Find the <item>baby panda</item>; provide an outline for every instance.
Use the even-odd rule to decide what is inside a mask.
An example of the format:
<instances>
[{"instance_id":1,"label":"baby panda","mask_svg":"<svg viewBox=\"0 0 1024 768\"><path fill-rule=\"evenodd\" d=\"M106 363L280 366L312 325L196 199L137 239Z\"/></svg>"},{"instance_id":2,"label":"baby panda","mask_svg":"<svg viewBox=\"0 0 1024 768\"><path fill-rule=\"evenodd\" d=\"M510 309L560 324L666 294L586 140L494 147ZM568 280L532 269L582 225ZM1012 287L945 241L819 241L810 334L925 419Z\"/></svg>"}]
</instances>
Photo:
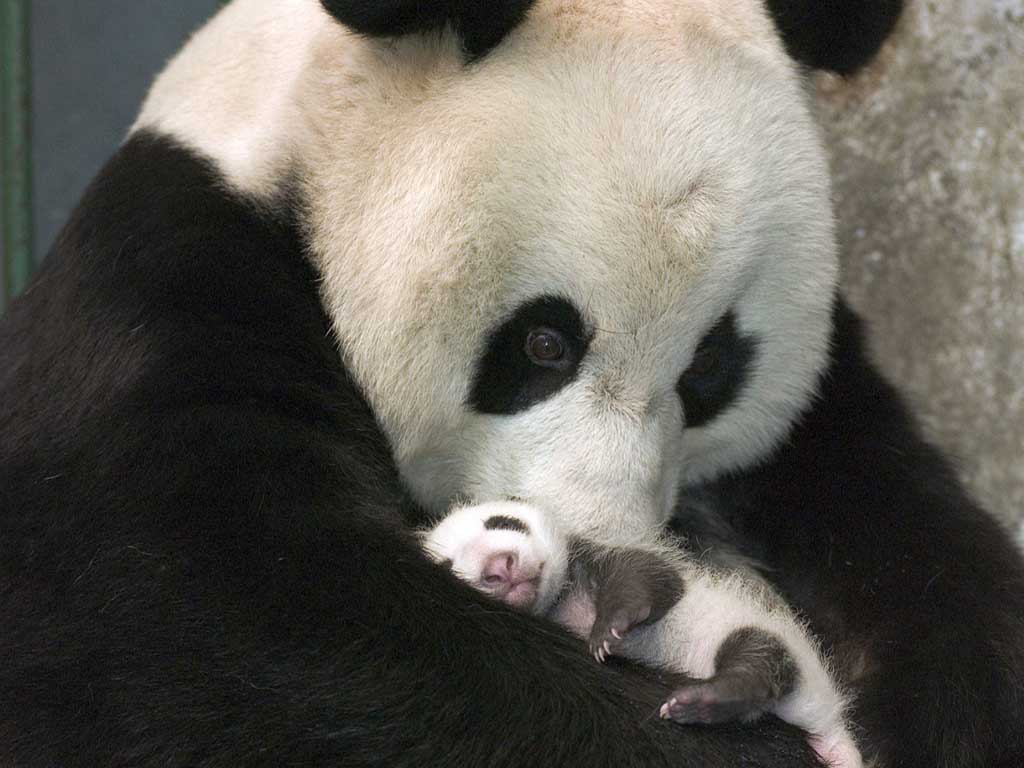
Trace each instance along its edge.
<instances>
[{"instance_id":1,"label":"baby panda","mask_svg":"<svg viewBox=\"0 0 1024 768\"><path fill-rule=\"evenodd\" d=\"M428 556L480 591L522 611L549 617L585 640L598 663L616 655L681 673L692 679L671 694L660 708L660 717L683 723L711 723L754 719L768 712L809 732L811 746L831 768L860 768L863 761L845 722L847 704L815 642L780 598L753 573L713 568L697 562L670 540L637 547L610 547L567 537L547 513L515 499L457 507L421 535Z\"/></svg>"}]
</instances>

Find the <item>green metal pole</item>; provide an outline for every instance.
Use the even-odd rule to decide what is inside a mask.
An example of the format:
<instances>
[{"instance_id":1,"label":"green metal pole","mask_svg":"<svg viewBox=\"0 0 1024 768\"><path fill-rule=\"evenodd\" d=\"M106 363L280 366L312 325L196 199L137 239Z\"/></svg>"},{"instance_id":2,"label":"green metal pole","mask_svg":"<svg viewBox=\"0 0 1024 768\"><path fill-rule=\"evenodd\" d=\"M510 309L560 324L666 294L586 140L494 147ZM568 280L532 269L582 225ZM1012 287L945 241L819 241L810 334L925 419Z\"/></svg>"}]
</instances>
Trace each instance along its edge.
<instances>
[{"instance_id":1,"label":"green metal pole","mask_svg":"<svg viewBox=\"0 0 1024 768\"><path fill-rule=\"evenodd\" d=\"M30 117L30 0L0 0L0 113L0 137L2 141L2 217L4 260L4 288L8 300L25 288L33 269L31 201L32 197ZM4 296L0 295L0 308L7 303Z\"/></svg>"}]
</instances>

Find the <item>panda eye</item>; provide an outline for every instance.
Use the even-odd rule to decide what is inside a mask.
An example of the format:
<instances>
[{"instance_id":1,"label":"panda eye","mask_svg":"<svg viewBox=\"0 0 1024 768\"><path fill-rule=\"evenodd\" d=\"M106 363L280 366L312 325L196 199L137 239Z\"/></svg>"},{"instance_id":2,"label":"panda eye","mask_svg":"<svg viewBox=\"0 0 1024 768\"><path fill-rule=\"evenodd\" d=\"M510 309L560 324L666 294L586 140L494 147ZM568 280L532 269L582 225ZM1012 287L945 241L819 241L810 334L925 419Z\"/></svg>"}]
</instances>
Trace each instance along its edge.
<instances>
[{"instance_id":1,"label":"panda eye","mask_svg":"<svg viewBox=\"0 0 1024 768\"><path fill-rule=\"evenodd\" d=\"M467 402L478 413L497 415L511 415L526 410L550 397L574 380L590 343L590 334L583 322L582 315L572 302L562 297L545 295L523 303L489 334L478 359Z\"/></svg>"},{"instance_id":2,"label":"panda eye","mask_svg":"<svg viewBox=\"0 0 1024 768\"><path fill-rule=\"evenodd\" d=\"M534 364L546 367L558 367L558 363L564 359L566 346L562 336L559 332L547 327L541 327L530 330L525 341L525 353Z\"/></svg>"}]
</instances>

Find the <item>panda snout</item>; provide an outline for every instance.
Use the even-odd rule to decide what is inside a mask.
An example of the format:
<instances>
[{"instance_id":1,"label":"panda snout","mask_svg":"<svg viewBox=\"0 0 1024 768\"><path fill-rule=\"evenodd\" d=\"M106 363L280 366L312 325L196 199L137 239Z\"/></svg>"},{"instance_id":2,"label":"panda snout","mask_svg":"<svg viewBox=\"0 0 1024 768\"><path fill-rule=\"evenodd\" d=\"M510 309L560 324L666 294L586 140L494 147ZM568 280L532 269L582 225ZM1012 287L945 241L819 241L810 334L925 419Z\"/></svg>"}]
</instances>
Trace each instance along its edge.
<instances>
[{"instance_id":1,"label":"panda snout","mask_svg":"<svg viewBox=\"0 0 1024 768\"><path fill-rule=\"evenodd\" d=\"M537 598L543 564L533 565L523 565L515 552L503 551L489 556L483 564L480 577L480 585L489 594L515 607L528 608Z\"/></svg>"}]
</instances>

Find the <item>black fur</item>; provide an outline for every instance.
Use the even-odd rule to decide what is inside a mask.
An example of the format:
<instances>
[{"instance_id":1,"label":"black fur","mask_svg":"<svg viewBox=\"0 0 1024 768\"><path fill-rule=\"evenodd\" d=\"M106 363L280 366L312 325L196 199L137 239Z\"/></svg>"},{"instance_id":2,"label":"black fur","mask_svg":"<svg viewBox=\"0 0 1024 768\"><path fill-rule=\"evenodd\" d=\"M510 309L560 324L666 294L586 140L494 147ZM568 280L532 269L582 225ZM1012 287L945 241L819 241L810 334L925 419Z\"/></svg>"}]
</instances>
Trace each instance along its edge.
<instances>
[{"instance_id":1,"label":"black fur","mask_svg":"<svg viewBox=\"0 0 1024 768\"><path fill-rule=\"evenodd\" d=\"M590 335L586 330L579 312L570 301L558 297L544 296L522 305L490 335L477 367L468 401L471 407L482 413L509 415L522 411L554 394L575 378L590 341ZM559 367L540 366L531 361L525 350L525 342L530 330L537 327L550 327L561 333L566 346L564 359Z\"/></svg>"},{"instance_id":2,"label":"black fur","mask_svg":"<svg viewBox=\"0 0 1024 768\"><path fill-rule=\"evenodd\" d=\"M809 618L856 694L856 723L863 728L865 752L883 755L882 765L906 768L1009 768L1024 764L1024 562L1009 536L966 495L946 460L922 439L901 398L870 364L864 350L860 322L841 300L836 306L833 359L819 398L774 458L759 468L724 479L698 494L701 505L712 503L747 546L747 554L762 560L783 595Z\"/></svg>"},{"instance_id":3,"label":"black fur","mask_svg":"<svg viewBox=\"0 0 1024 768\"><path fill-rule=\"evenodd\" d=\"M686 427L696 427L705 424L727 409L738 397L746 384L757 348L756 338L740 335L737 330L734 313L728 312L709 330L699 343L691 363L681 376L677 386L677 391L682 401Z\"/></svg>"},{"instance_id":4,"label":"black fur","mask_svg":"<svg viewBox=\"0 0 1024 768\"><path fill-rule=\"evenodd\" d=\"M523 520L505 515L494 515L485 520L484 525L485 530L492 530L499 529L515 531L528 535L530 531L529 526Z\"/></svg>"},{"instance_id":5,"label":"black fur","mask_svg":"<svg viewBox=\"0 0 1024 768\"><path fill-rule=\"evenodd\" d=\"M767 5L788 52L796 60L810 67L848 75L863 67L877 52L894 27L902 12L903 0L767 0Z\"/></svg>"},{"instance_id":6,"label":"black fur","mask_svg":"<svg viewBox=\"0 0 1024 768\"><path fill-rule=\"evenodd\" d=\"M775 721L710 729L666 725L655 716L671 681L627 666L595 664L580 643L547 623L500 607L426 560L401 521L422 517L404 500L390 453L368 407L342 368L296 228L228 195L209 165L163 139L142 134L126 142L92 185L28 292L12 304L0 327L0 764L23 766L524 766L813 766L814 759L799 731Z\"/></svg>"},{"instance_id":7,"label":"black fur","mask_svg":"<svg viewBox=\"0 0 1024 768\"><path fill-rule=\"evenodd\" d=\"M356 32L374 37L392 37L415 33L424 33L451 27L459 37L467 57L472 60L485 55L522 21L534 0L321 0L323 7L336 19Z\"/></svg>"},{"instance_id":8,"label":"black fur","mask_svg":"<svg viewBox=\"0 0 1024 768\"><path fill-rule=\"evenodd\" d=\"M709 679L690 682L671 693L667 708L668 715L677 722L711 724L756 717L768 707L793 691L798 680L799 670L795 660L777 637L759 628L749 627L732 631L716 652L714 676Z\"/></svg>"}]
</instances>

